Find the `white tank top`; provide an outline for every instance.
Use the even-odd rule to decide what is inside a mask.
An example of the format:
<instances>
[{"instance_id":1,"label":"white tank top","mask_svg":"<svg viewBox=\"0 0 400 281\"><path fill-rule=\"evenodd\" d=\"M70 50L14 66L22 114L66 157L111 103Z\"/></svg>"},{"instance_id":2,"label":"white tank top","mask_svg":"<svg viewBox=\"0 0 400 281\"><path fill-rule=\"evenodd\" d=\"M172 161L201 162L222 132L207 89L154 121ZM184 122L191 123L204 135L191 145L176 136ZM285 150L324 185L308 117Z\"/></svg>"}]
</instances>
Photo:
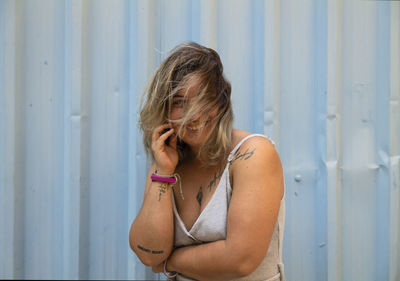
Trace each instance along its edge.
<instances>
[{"instance_id":1,"label":"white tank top","mask_svg":"<svg viewBox=\"0 0 400 281\"><path fill-rule=\"evenodd\" d=\"M266 138L275 146L275 143L267 136L257 134L253 134L246 137L239 142L231 152L228 157L228 162L223 172L219 183L212 197L195 222L190 230L188 231L178 213L173 195L174 227L174 246L176 247L192 245L226 239L227 225L227 217L232 191L229 178L229 168L232 160L235 154L242 144L248 139L252 137L259 136ZM274 230L269 246L269 248L261 264L256 268L254 272L247 276L236 280L256 281L273 281L278 280L285 281L282 259L282 247L284 227L285 209L285 202L283 197L281 203L277 221ZM188 281L195 280L179 274L175 279L179 281L183 280Z\"/></svg>"}]
</instances>

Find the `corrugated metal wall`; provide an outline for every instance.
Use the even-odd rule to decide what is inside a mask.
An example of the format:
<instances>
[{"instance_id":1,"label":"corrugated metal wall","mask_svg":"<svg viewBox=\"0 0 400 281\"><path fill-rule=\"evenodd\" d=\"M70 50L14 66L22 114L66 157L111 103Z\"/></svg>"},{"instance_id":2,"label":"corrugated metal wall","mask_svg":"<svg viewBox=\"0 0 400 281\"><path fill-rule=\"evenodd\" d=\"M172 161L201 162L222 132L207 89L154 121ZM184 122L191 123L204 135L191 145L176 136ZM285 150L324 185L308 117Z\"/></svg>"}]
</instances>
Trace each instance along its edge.
<instances>
[{"instance_id":1,"label":"corrugated metal wall","mask_svg":"<svg viewBox=\"0 0 400 281\"><path fill-rule=\"evenodd\" d=\"M221 55L226 74L232 83L236 127L269 135L276 141L285 171L287 212L284 251L287 279L292 281L383 280L400 281L400 1L329 0L235 1L229 0L107 1L0 0L0 278L61 279L65 278L148 279L159 278L142 265L128 247L128 233L130 225L140 207L147 164L137 126L137 110L140 94L149 77L171 48L184 41L195 41L216 49Z\"/></svg>"}]
</instances>

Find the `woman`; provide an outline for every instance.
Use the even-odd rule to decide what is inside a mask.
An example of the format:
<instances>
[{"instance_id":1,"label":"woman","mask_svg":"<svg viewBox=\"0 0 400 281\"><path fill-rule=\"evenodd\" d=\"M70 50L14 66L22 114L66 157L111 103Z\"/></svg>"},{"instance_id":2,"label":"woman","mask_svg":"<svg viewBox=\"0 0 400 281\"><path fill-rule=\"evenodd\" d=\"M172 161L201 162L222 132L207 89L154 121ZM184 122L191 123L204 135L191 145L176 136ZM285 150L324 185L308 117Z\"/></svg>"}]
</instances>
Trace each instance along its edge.
<instances>
[{"instance_id":1,"label":"woman","mask_svg":"<svg viewBox=\"0 0 400 281\"><path fill-rule=\"evenodd\" d=\"M154 272L163 272L167 277L179 280L229 280L241 278L245 280L284 280L283 266L281 261L284 211L284 180L280 159L271 140L264 136L250 133L232 128L233 117L230 98L231 86L223 75L223 66L217 53L213 50L194 43L185 43L174 49L172 53L158 68L148 87L140 116L140 125L144 135L144 143L148 154L152 156L153 164L147 177L143 205L132 225L129 237L131 248L145 265L152 266Z\"/></svg>"}]
</instances>

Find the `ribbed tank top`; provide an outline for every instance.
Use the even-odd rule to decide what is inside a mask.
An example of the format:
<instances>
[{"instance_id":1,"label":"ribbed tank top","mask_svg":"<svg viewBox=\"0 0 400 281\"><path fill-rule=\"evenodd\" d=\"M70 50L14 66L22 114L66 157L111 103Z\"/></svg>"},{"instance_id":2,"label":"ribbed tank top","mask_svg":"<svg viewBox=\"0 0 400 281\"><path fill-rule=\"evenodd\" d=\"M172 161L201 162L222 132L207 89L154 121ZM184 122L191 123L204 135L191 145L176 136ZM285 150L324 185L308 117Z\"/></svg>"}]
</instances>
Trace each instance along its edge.
<instances>
[{"instance_id":1,"label":"ribbed tank top","mask_svg":"<svg viewBox=\"0 0 400 281\"><path fill-rule=\"evenodd\" d=\"M175 201L173 195L174 229L175 233L174 242L175 247L192 245L226 239L227 225L227 217L232 191L229 178L229 170L230 164L235 154L242 144L249 138L258 136L266 138L275 146L273 140L266 136L257 134L252 134L242 139L229 154L227 164L223 172L219 183L212 197L195 222L189 232L186 228L177 210ZM285 211L285 203L284 198L281 201L278 217L270 243L268 250L261 264L256 268L254 272L247 276L236 280L244 281L285 281L282 259L282 247L284 227ZM175 277L177 281L190 281L195 280L179 274Z\"/></svg>"}]
</instances>

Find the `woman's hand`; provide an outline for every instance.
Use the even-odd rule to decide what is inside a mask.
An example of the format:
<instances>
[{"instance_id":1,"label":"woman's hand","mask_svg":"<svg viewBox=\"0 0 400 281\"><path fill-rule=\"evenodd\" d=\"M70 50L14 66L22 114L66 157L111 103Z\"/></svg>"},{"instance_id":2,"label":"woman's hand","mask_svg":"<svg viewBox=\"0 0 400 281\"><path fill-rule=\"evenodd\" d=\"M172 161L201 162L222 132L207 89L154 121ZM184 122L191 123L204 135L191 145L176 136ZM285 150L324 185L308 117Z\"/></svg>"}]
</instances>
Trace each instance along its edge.
<instances>
[{"instance_id":1,"label":"woman's hand","mask_svg":"<svg viewBox=\"0 0 400 281\"><path fill-rule=\"evenodd\" d=\"M158 127L153 131L152 138L152 145L151 145L156 164L156 168L160 174L173 174L178 163L178 153L176 149L177 141L177 137L173 129L170 124L165 124ZM169 143L167 146L166 142L169 137ZM164 132L165 129L169 129L168 131Z\"/></svg>"}]
</instances>

